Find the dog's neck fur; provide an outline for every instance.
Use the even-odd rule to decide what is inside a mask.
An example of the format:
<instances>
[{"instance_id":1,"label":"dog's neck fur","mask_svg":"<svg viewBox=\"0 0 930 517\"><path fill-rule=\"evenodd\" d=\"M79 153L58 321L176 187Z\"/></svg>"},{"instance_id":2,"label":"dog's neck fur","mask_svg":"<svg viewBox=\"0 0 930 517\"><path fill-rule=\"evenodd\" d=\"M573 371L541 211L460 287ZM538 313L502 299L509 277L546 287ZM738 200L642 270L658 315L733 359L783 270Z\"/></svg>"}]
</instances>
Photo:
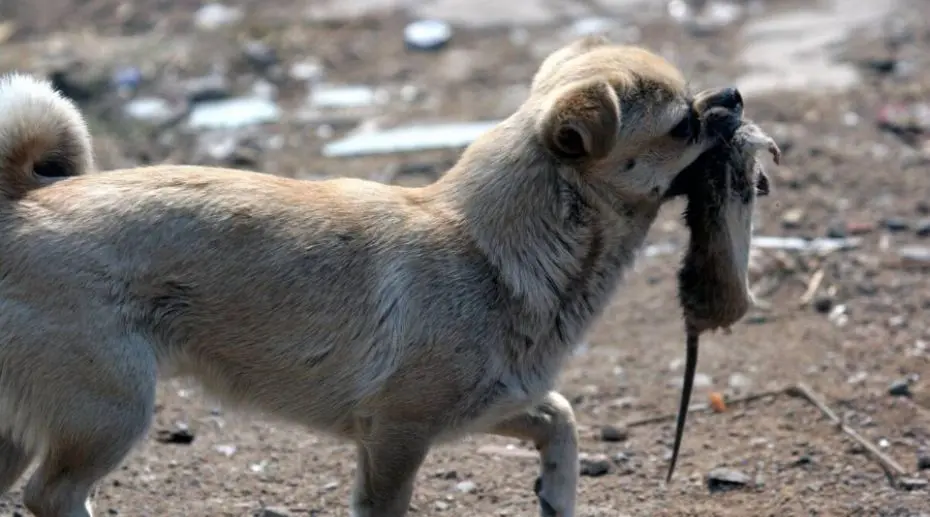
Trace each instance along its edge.
<instances>
[{"instance_id":1,"label":"dog's neck fur","mask_svg":"<svg viewBox=\"0 0 930 517\"><path fill-rule=\"evenodd\" d=\"M512 321L520 323L519 332L543 348L558 347L565 353L580 341L590 324L607 304L621 277L622 272L632 261L659 209L659 202L609 201L609 197L594 191L590 180L582 182L578 177L579 172L555 161L531 135L532 117L518 112L470 146L456 165L428 189L436 202L452 210L465 234L479 249L497 275L511 309L517 311ZM514 181L513 175L522 175L522 181Z\"/></svg>"}]
</instances>

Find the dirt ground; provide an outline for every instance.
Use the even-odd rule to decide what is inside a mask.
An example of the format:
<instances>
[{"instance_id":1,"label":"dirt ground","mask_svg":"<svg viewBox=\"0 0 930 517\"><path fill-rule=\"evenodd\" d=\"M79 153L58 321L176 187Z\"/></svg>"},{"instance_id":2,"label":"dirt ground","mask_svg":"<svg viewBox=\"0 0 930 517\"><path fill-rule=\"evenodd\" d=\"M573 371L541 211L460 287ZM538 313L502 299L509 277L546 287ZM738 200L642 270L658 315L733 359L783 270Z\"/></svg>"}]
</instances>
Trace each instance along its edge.
<instances>
[{"instance_id":1,"label":"dirt ground","mask_svg":"<svg viewBox=\"0 0 930 517\"><path fill-rule=\"evenodd\" d=\"M578 497L578 516L930 516L930 332L925 315L930 304L930 115L921 112L930 90L930 4L917 0L896 2L885 13L830 44L832 62L843 63L859 77L841 89L825 90L815 84L795 91L757 91L746 96L748 114L776 136L785 154L782 166L768 165L775 192L759 202L758 236L858 238L856 248L818 253L770 249L754 250L753 282L763 303L731 332L705 337L694 403L706 403L709 392L722 392L732 401L727 411L692 413L675 481L664 487L673 421L637 425L635 421L675 411L684 349L675 296L675 272L686 238L678 206L669 206L650 235L650 246L560 380L561 389L574 403L582 431L581 450L591 460ZM533 72L544 55L597 20L615 37L663 52L686 70L695 87L737 83L750 72L738 57L751 39L744 20L715 31L690 30L668 15L665 2L564 2L576 8L499 26L475 22L474 9L496 10L494 3L478 2L455 22L452 40L439 51L406 50L402 31L416 12L378 8L392 2L230 1L242 14L240 21L209 31L194 23L200 1L41 0L0 5L0 71L17 69L49 74L83 106L94 128L100 164L106 168L152 162L215 163L304 178L349 174L395 182L428 182L456 159L459 149L351 158L323 158L322 147L361 123L390 127L413 121L471 121L503 118L518 105ZM95 504L100 515L165 516L249 516L268 506L288 516L344 516L354 468L354 448L277 422L216 408L195 385L174 381L161 386L157 420L148 438L100 488ZM411 515L536 516L532 489L538 463L530 445L481 435L434 451L420 472ZM191 95L188 80L210 74L224 76L226 96L271 87L282 113L270 124L205 136L170 122L133 122L121 114L131 97L117 95L111 77L131 86L134 97L154 96L174 103ZM800 382L808 384L842 420L904 469L893 484L875 459L805 399L777 394L742 404L731 399ZM379 89L380 101L338 110L307 106L308 76L322 73L328 84L363 84ZM728 491L709 490L707 475L719 467L746 474L747 482ZM789 13L802 3L772 0L752 3L753 18ZM2 515L24 514L17 490L0 499ZM612 442L601 437L605 426L621 428L626 436ZM809 27L808 37L832 30L828 25ZM894 116L899 106L913 121Z\"/></svg>"}]
</instances>

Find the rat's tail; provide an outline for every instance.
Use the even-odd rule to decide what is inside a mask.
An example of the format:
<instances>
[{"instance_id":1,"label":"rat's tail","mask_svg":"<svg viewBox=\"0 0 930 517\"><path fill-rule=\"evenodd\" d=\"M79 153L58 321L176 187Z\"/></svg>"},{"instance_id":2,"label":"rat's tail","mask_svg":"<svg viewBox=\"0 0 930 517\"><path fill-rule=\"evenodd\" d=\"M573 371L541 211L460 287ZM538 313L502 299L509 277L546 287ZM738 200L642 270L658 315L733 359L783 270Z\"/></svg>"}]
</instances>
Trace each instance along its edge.
<instances>
[{"instance_id":1,"label":"rat's tail","mask_svg":"<svg viewBox=\"0 0 930 517\"><path fill-rule=\"evenodd\" d=\"M55 90L49 82L22 73L11 73L0 78L0 196L10 199L17 199L34 189L64 177L81 175L93 169L94 163L91 139L84 119L74 103Z\"/></svg>"}]
</instances>

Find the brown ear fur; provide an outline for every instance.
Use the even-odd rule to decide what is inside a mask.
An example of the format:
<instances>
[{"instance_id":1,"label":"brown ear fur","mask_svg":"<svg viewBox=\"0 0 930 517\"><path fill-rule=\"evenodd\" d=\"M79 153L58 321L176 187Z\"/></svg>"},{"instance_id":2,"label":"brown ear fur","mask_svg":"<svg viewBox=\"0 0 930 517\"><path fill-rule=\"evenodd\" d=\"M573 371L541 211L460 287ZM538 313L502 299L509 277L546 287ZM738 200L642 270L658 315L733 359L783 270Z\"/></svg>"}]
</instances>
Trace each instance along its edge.
<instances>
[{"instance_id":1,"label":"brown ear fur","mask_svg":"<svg viewBox=\"0 0 930 517\"><path fill-rule=\"evenodd\" d=\"M561 159L600 159L606 157L615 145L620 124L620 110L619 101L616 93L607 81L597 79L575 83L552 94L552 102L544 112L538 122L537 132L547 150Z\"/></svg>"}]
</instances>

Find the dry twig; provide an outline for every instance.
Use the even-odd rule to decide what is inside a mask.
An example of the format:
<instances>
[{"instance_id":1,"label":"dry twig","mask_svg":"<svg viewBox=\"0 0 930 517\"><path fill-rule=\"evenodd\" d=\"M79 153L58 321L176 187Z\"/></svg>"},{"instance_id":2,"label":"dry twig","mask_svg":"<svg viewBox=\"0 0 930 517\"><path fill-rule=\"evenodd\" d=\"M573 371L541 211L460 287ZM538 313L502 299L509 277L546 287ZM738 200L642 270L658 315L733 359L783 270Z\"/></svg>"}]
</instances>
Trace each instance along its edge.
<instances>
[{"instance_id":1,"label":"dry twig","mask_svg":"<svg viewBox=\"0 0 930 517\"><path fill-rule=\"evenodd\" d=\"M833 411L827 405L810 387L803 383L799 383L785 391L790 395L803 398L812 404L831 420L838 429L850 437L869 452L880 464L891 482L894 483L897 476L905 476L908 472L893 459L868 440L851 428L843 423L841 418Z\"/></svg>"}]
</instances>

